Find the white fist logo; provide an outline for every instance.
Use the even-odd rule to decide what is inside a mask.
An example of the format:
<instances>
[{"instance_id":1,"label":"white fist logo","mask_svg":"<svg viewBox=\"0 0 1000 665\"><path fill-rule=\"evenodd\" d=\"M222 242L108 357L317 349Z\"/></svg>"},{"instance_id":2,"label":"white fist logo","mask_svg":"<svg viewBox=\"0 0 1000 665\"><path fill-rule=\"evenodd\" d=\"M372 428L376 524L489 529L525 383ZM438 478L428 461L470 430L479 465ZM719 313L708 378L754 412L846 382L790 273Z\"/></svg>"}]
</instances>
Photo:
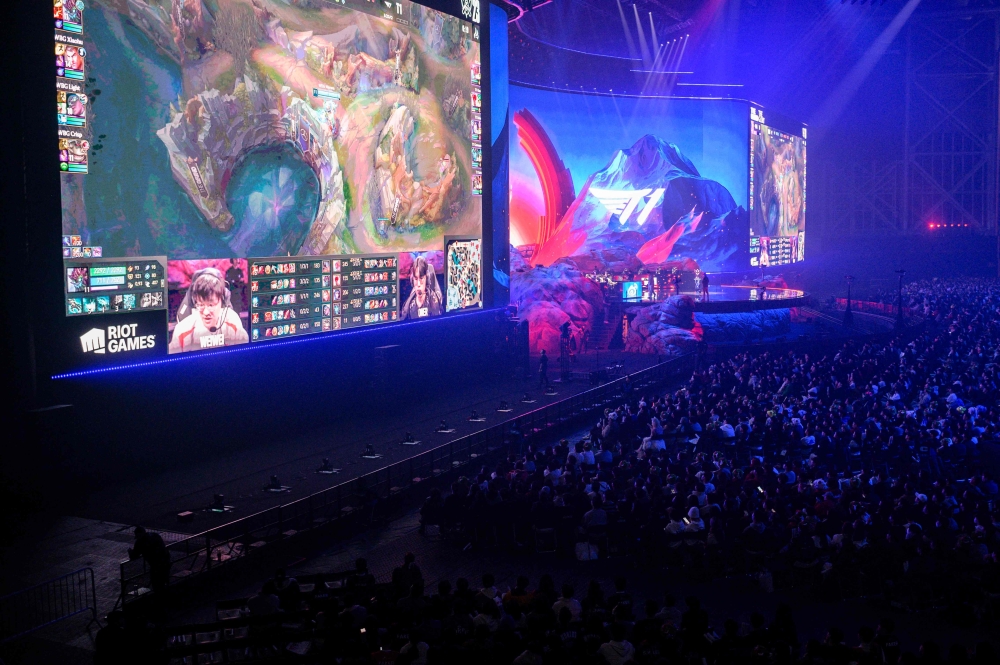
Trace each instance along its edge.
<instances>
[{"instance_id":1,"label":"white fist logo","mask_svg":"<svg viewBox=\"0 0 1000 665\"><path fill-rule=\"evenodd\" d=\"M81 344L84 352L93 352L97 354L105 354L105 332L101 329L95 328L80 336Z\"/></svg>"}]
</instances>

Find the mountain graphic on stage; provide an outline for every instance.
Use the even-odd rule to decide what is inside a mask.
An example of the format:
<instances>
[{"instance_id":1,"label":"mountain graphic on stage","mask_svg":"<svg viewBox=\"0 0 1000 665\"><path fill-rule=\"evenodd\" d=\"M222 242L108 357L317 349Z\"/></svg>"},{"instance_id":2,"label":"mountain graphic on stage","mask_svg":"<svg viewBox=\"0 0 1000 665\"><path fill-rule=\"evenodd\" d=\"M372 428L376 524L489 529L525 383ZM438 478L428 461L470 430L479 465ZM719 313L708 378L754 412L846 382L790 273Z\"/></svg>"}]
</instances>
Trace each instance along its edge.
<instances>
[{"instance_id":1,"label":"mountain graphic on stage","mask_svg":"<svg viewBox=\"0 0 1000 665\"><path fill-rule=\"evenodd\" d=\"M548 265L563 257L580 258L581 268L592 268L590 259L604 256L608 250L624 250L646 266L676 265L685 269L723 270L739 251L743 235L739 230L746 225L746 211L736 203L728 189L719 182L704 177L678 146L653 135L645 135L629 148L617 151L604 169L593 174L547 237L541 237L531 258L534 265Z\"/></svg>"}]
</instances>

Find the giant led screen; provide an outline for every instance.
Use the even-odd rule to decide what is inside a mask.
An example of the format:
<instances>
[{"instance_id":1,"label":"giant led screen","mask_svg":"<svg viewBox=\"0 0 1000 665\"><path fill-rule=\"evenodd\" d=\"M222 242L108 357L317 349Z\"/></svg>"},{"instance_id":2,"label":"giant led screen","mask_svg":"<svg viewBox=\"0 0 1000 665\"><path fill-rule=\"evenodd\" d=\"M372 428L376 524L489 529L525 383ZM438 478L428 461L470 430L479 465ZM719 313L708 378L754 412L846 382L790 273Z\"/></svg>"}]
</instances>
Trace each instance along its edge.
<instances>
[{"instance_id":1,"label":"giant led screen","mask_svg":"<svg viewBox=\"0 0 1000 665\"><path fill-rule=\"evenodd\" d=\"M807 132L805 127L754 106L750 110L750 246L751 266L758 267L778 266L805 260L806 179L807 173L806 154Z\"/></svg>"},{"instance_id":2,"label":"giant led screen","mask_svg":"<svg viewBox=\"0 0 1000 665\"><path fill-rule=\"evenodd\" d=\"M726 272L744 270L749 265L747 103L729 100L642 98L576 93L512 86L509 98L512 117L510 184L511 188L510 235L513 261L531 267L567 264L586 273L655 270Z\"/></svg>"},{"instance_id":3,"label":"giant led screen","mask_svg":"<svg viewBox=\"0 0 1000 665\"><path fill-rule=\"evenodd\" d=\"M194 352L428 317L483 306L483 239L492 233L482 205L488 126L481 55L485 50L478 0L378 0L54 0L54 68L62 203L63 309L79 344L78 355L96 362L123 362L150 356Z\"/></svg>"}]
</instances>

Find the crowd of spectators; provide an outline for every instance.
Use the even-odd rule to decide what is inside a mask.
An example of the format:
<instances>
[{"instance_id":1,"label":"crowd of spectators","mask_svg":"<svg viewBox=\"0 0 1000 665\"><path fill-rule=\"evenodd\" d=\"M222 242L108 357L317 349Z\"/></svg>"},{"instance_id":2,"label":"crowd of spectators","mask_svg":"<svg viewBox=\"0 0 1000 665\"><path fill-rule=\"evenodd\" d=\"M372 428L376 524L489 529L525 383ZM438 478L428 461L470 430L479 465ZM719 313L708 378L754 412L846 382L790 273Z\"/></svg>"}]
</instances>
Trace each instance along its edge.
<instances>
[{"instance_id":1,"label":"crowd of spectators","mask_svg":"<svg viewBox=\"0 0 1000 665\"><path fill-rule=\"evenodd\" d=\"M988 295L996 286L995 280L978 278L956 279L938 279L934 278L909 282L902 286L903 307L905 312L940 321L947 315L952 306L961 306L959 302L969 298L977 299ZM874 302L895 306L899 303L900 289L895 286L876 290L866 301Z\"/></svg>"},{"instance_id":2,"label":"crowd of spectators","mask_svg":"<svg viewBox=\"0 0 1000 665\"><path fill-rule=\"evenodd\" d=\"M902 649L893 619L884 618L849 635L834 625L820 635L801 635L791 606L780 603L771 617L752 611L741 621L730 617L715 626L696 595L679 601L669 593L633 592L624 577L615 578L612 586L593 579L583 591L566 582L558 587L552 575L542 574L534 585L525 575L501 588L490 572L475 583L463 578L439 581L433 591L426 589L423 575L413 555L408 553L388 583L377 584L362 558L334 593L315 583L303 584L280 571L244 604L243 615L235 621L147 633L147 643L168 644L167 650L147 649L135 639L141 630L128 634L116 619L98 634L98 665L138 662L274 662L423 665L476 663L480 665L625 665L630 662L639 665L779 665L799 663L806 665L991 665L997 661L996 649L986 638L972 645L954 644L945 649L932 640L924 640L916 651ZM210 642L200 654L170 658L171 647L199 641ZM224 651L209 635L236 637Z\"/></svg>"},{"instance_id":3,"label":"crowd of spectators","mask_svg":"<svg viewBox=\"0 0 1000 665\"><path fill-rule=\"evenodd\" d=\"M1000 284L988 280L910 285L907 296L925 310L926 324L885 343L850 341L828 353L745 352L695 371L686 384L665 394L627 394L581 439L544 445L530 443L476 477L458 479L447 494L434 490L421 508L421 530L475 546L553 552L582 559L622 557L637 565L699 570L703 575L744 576L768 591L779 585L814 588L830 600L858 597L876 599L895 611L927 611L964 628L991 626L1000 594L1000 522L997 510L998 484L987 468L1000 424L997 373L1000 350ZM430 594L411 556L393 573L392 584L378 586L362 566L335 604L311 618L321 662L482 663L808 663L817 665L998 662L989 643L943 651L930 641L916 653L901 650L888 619L848 637L832 627L826 635L798 636L792 611L784 606L769 620L759 614L713 626L698 600L633 595L621 577L611 590L594 581L584 592L543 575L534 586L525 577L502 591L487 573L478 588L464 579L442 583ZM281 579L247 604L261 611L299 611L305 601Z\"/></svg>"}]
</instances>

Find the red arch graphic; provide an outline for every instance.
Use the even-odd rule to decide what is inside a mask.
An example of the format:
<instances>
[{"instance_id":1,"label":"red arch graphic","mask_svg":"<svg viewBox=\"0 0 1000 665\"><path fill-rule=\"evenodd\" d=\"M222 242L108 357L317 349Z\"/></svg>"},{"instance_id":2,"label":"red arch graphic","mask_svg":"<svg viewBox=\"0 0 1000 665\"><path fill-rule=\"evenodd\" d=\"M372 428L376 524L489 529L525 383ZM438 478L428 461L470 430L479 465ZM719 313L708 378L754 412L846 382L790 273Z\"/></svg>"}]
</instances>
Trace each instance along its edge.
<instances>
[{"instance_id":1,"label":"red arch graphic","mask_svg":"<svg viewBox=\"0 0 1000 665\"><path fill-rule=\"evenodd\" d=\"M576 196L571 174L560 159L554 146L541 124L526 108L514 113L513 121L518 131L519 143L528 156L538 176L543 195L544 215L539 222L535 242L540 245L551 237L566 211L575 200Z\"/></svg>"}]
</instances>

